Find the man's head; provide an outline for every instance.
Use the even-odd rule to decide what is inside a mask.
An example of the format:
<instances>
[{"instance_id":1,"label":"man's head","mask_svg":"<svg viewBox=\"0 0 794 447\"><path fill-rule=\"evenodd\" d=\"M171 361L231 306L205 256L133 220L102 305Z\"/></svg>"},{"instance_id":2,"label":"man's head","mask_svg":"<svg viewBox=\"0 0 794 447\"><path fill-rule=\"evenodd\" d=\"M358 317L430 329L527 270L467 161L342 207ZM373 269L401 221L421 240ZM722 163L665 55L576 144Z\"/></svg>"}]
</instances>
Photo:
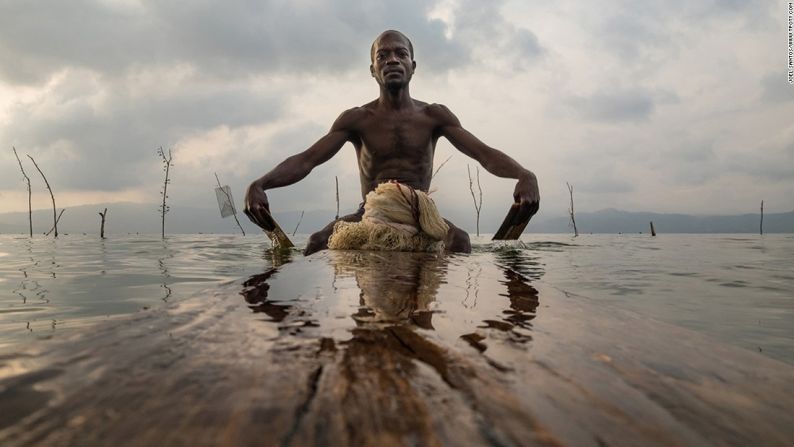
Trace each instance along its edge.
<instances>
[{"instance_id":1,"label":"man's head","mask_svg":"<svg viewBox=\"0 0 794 447\"><path fill-rule=\"evenodd\" d=\"M382 33L376 38L371 47L371 61L370 72L379 84L391 90L400 88L407 85L410 81L416 67L412 43L405 35L398 31L389 30Z\"/></svg>"}]
</instances>

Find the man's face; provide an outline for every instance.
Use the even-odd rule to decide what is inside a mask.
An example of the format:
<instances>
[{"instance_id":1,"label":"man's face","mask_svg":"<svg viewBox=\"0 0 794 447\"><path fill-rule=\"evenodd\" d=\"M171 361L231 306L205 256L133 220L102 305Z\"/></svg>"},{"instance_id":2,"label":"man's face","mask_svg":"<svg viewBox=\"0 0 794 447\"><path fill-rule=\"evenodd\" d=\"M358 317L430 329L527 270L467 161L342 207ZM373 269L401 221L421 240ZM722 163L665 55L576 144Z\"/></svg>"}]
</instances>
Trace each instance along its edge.
<instances>
[{"instance_id":1,"label":"man's face","mask_svg":"<svg viewBox=\"0 0 794 447\"><path fill-rule=\"evenodd\" d=\"M413 61L408 42L401 36L394 34L386 34L376 41L374 45L374 50L372 55L373 59L370 69L372 75L380 85L382 85L391 90L400 88L408 84L410 81L415 69L415 62Z\"/></svg>"}]
</instances>

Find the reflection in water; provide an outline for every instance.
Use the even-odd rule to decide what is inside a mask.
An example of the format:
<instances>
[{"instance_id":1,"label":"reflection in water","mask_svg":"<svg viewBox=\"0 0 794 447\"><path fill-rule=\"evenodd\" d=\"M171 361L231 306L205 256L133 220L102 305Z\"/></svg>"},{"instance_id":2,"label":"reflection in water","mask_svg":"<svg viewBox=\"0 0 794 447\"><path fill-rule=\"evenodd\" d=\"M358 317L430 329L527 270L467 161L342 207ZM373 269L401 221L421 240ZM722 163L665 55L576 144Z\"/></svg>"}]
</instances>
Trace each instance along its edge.
<instances>
[{"instance_id":1,"label":"reflection in water","mask_svg":"<svg viewBox=\"0 0 794 447\"><path fill-rule=\"evenodd\" d=\"M529 321L535 318L536 311L539 305L538 292L529 282L533 279L540 279L544 272L540 267L537 259L526 255L524 251L514 250L501 250L496 253L497 264L503 269L506 281L501 282L507 286L507 296L510 301L510 309L505 310L506 322L526 329L530 328Z\"/></svg>"},{"instance_id":2,"label":"reflection in water","mask_svg":"<svg viewBox=\"0 0 794 447\"><path fill-rule=\"evenodd\" d=\"M241 292L250 309L255 313L264 313L270 317L274 322L281 322L289 313L290 305L277 303L272 300L268 300L268 293L271 286L267 283L278 271L280 267L290 262L292 258L292 253L290 250L278 249L267 249L265 252L265 259L269 260L273 266L263 273L252 276L243 283L244 288Z\"/></svg>"},{"instance_id":3,"label":"reflection in water","mask_svg":"<svg viewBox=\"0 0 794 447\"><path fill-rule=\"evenodd\" d=\"M34 272L40 268L40 262L35 259L33 251L33 242L27 239L25 248L27 261L16 269L22 273L22 278L18 285L10 293L20 296L22 305L34 304L39 306L49 304L50 300L48 297L49 290L42 285L37 279L34 279L34 275L28 271ZM53 258L50 263L54 266L52 270L47 272L47 275L55 279L56 275L54 268L58 266ZM27 320L25 328L27 332L33 332L31 325L31 320ZM52 320L51 326L54 330L56 320ZM28 302L33 299L37 300L34 302Z\"/></svg>"},{"instance_id":4,"label":"reflection in water","mask_svg":"<svg viewBox=\"0 0 794 447\"><path fill-rule=\"evenodd\" d=\"M162 283L160 286L164 291L164 296L160 299L167 303L172 294L172 290L169 285L169 279L171 278L166 261L174 256L168 246L167 240L163 239L162 243L163 253L158 259L158 268L162 277Z\"/></svg>"},{"instance_id":5,"label":"reflection in water","mask_svg":"<svg viewBox=\"0 0 794 447\"><path fill-rule=\"evenodd\" d=\"M538 295L538 291L528 283L526 279L519 274L512 270L506 269L504 273L507 280L503 283L507 286L508 292L507 296L510 301L510 308L503 312L508 316L505 318L508 323L525 328L529 328L529 321L535 318L536 312L539 305Z\"/></svg>"},{"instance_id":6,"label":"reflection in water","mask_svg":"<svg viewBox=\"0 0 794 447\"><path fill-rule=\"evenodd\" d=\"M467 264L467 273L465 295L461 303L465 308L472 308L476 307L480 289L478 281L479 280L479 276L482 272L482 266L478 263L472 263L471 265Z\"/></svg>"},{"instance_id":7,"label":"reflection in water","mask_svg":"<svg viewBox=\"0 0 794 447\"><path fill-rule=\"evenodd\" d=\"M446 272L447 260L445 256L428 253L384 252L331 251L329 257L337 277L353 277L360 290L360 308L353 318L361 328L380 323L398 324L403 323L413 324L426 329L432 329L431 313L429 306L435 299Z\"/></svg>"},{"instance_id":8,"label":"reflection in water","mask_svg":"<svg viewBox=\"0 0 794 447\"><path fill-rule=\"evenodd\" d=\"M329 251L306 258L299 254L290 266L291 256L281 257L262 273L249 277L241 293L252 312L269 316L268 322L278 328L276 337L269 339L279 370L303 363L309 390L295 417L314 421L307 414L318 414L338 422L337 415L348 422L347 442L353 445L401 443L434 444L418 440L435 440L434 411L470 411L456 403L460 399L476 407L477 431L493 444L520 444L521 435L505 443L501 433L489 430L493 421L481 416L491 410L519 422L514 426L524 428L530 421L499 381L514 370L512 360L526 358L521 356L531 338L524 334L538 307L538 294L518 268L529 264L522 252L496 257L489 252L468 256L452 256L423 253L347 251ZM322 438L301 438L299 433L303 426L301 421L285 436L284 445ZM457 421L466 425L468 415ZM445 423L456 417L446 414ZM461 299L468 292L470 300Z\"/></svg>"},{"instance_id":9,"label":"reflection in water","mask_svg":"<svg viewBox=\"0 0 794 447\"><path fill-rule=\"evenodd\" d=\"M494 265L500 270L505 279L498 282L506 287L506 293L497 294L509 299L509 307L503 310L498 318L485 318L477 328L483 330L493 330L505 335L510 342L521 344L531 341L531 336L527 331L531 330L530 321L535 318L537 309L539 305L538 291L530 284L531 280L541 278L543 271L537 259L529 255L527 251L512 247L502 247L492 252L495 259ZM486 336L482 331L475 331L459 336L471 346L481 352L487 351ZM471 283L477 285L478 278L473 279L468 274L466 295L469 296Z\"/></svg>"},{"instance_id":10,"label":"reflection in water","mask_svg":"<svg viewBox=\"0 0 794 447\"><path fill-rule=\"evenodd\" d=\"M345 251L329 251L325 255L333 270L333 290L326 293L338 294L345 288L357 291L358 305L350 317L354 323L348 329L354 340L365 338L369 344L398 337L403 344L406 337L423 339L423 343L434 343L425 339L420 330L435 330L433 322L434 313L445 318L445 332L439 336L461 338L481 353L488 349L487 338L493 337L504 342L523 344L531 340L529 333L539 305L538 293L530 281L542 277L543 271L536 259L525 250L510 249L458 258L430 253ZM292 260L292 252L268 253L273 258L272 267L260 274L252 276L245 282L241 293L253 312L266 314L270 321L282 323L282 330L295 327L318 326L322 329L327 321L315 305L298 301L296 296L271 296L271 283L277 280L282 267ZM309 275L303 279L308 284L322 279ZM466 284L448 284L449 278L459 278ZM291 289L279 288L281 295L289 295ZM473 325L470 319L472 314L481 322ZM320 336L328 344L327 331ZM458 333L449 334L450 327ZM483 301L478 309L477 299ZM297 318L284 322L290 316Z\"/></svg>"},{"instance_id":11,"label":"reflection in water","mask_svg":"<svg viewBox=\"0 0 794 447\"><path fill-rule=\"evenodd\" d=\"M28 273L28 269L34 268L38 265L33 256L31 242L27 240L27 245L26 249L27 253L27 257L30 262L30 265L23 265L17 269L23 274L23 278L18 285L11 293L18 295L22 298L22 304L27 304L28 298L28 294L31 292L35 293L40 297L39 293L43 290L39 282L31 279Z\"/></svg>"},{"instance_id":12,"label":"reflection in water","mask_svg":"<svg viewBox=\"0 0 794 447\"><path fill-rule=\"evenodd\" d=\"M510 247L503 247L494 251L494 255L496 259L496 264L506 270L511 270L527 279L527 281L538 280L543 276L544 271L537 257L530 254L530 252Z\"/></svg>"},{"instance_id":13,"label":"reflection in water","mask_svg":"<svg viewBox=\"0 0 794 447\"><path fill-rule=\"evenodd\" d=\"M268 281L279 269L274 267L261 274L255 275L251 277L243 284L245 288L241 292L252 311L256 313L264 313L271 317L273 321L280 322L286 317L291 306L287 305L277 304L267 299L270 287Z\"/></svg>"}]
</instances>

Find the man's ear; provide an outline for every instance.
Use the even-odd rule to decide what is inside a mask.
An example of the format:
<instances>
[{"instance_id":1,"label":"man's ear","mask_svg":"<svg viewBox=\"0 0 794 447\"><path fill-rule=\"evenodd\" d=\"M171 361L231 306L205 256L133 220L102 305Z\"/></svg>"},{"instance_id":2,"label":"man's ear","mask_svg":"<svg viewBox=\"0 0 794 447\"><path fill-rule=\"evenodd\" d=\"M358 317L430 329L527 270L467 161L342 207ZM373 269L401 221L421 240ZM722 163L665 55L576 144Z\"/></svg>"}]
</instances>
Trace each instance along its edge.
<instances>
[{"instance_id":1,"label":"man's ear","mask_svg":"<svg viewBox=\"0 0 794 447\"><path fill-rule=\"evenodd\" d=\"M371 64L369 68L370 68L370 72L372 77L375 77L375 73L374 66Z\"/></svg>"},{"instance_id":2,"label":"man's ear","mask_svg":"<svg viewBox=\"0 0 794 447\"><path fill-rule=\"evenodd\" d=\"M416 61L412 61L412 66L414 72L416 69Z\"/></svg>"}]
</instances>

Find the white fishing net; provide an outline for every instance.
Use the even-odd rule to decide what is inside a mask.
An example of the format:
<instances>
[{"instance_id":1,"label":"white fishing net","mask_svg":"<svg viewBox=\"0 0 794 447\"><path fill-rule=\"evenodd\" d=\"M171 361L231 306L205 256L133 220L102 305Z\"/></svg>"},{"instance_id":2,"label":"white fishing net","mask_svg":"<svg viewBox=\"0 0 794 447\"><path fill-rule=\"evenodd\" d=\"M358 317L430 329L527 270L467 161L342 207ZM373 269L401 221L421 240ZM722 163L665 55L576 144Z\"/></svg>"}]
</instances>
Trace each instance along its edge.
<instances>
[{"instance_id":1,"label":"white fishing net","mask_svg":"<svg viewBox=\"0 0 794 447\"><path fill-rule=\"evenodd\" d=\"M381 184L366 196L363 216L361 222L337 222L328 243L329 248L336 249L404 251L419 251L430 252L444 250L444 241L450 228L440 215L434 203L428 194L395 182Z\"/></svg>"}]
</instances>

